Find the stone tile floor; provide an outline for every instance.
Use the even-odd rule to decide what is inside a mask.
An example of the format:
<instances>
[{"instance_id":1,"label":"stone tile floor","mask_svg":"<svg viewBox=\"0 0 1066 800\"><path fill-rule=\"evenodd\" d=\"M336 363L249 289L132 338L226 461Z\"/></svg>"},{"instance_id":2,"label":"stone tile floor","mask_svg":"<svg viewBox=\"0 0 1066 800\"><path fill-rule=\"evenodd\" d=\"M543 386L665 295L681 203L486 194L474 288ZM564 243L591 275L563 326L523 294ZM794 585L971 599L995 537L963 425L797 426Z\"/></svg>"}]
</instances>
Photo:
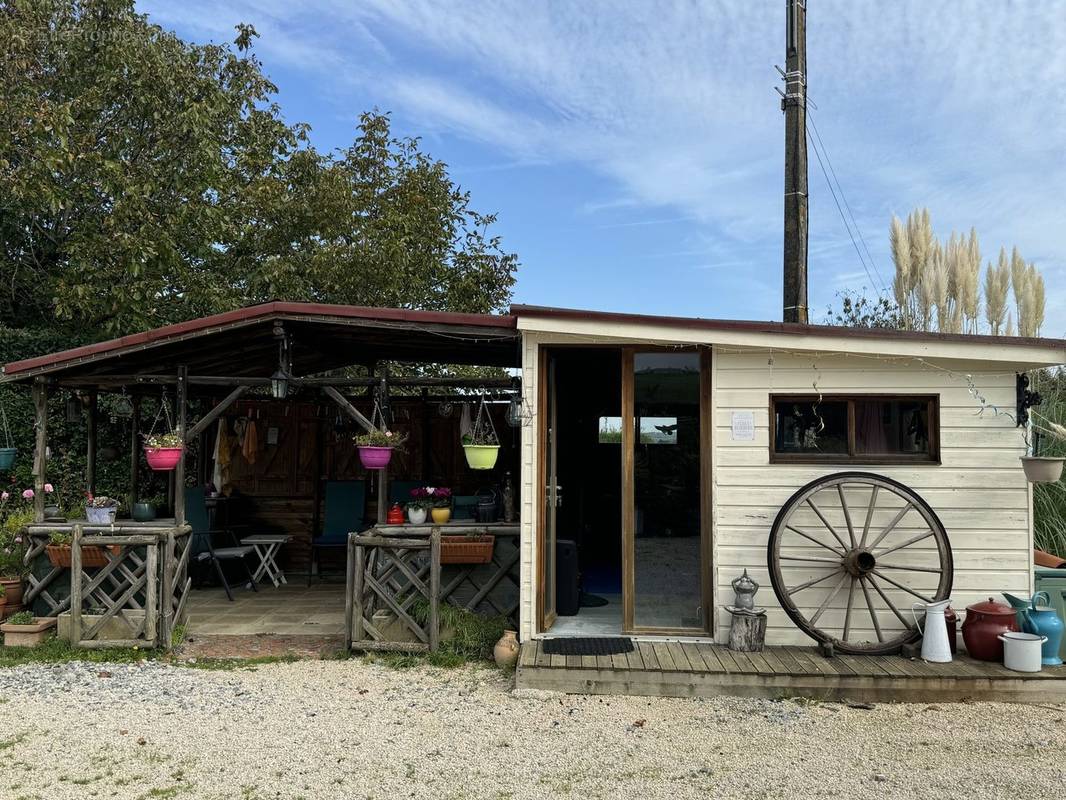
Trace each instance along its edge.
<instances>
[{"instance_id":1,"label":"stone tile floor","mask_svg":"<svg viewBox=\"0 0 1066 800\"><path fill-rule=\"evenodd\" d=\"M258 593L242 587L234 587L234 601L229 601L221 588L192 590L187 602L188 620L186 632L188 636L248 636L265 635L288 636L343 636L344 610L344 585L339 583L315 583L309 588L302 582L292 582L276 588L270 584L260 585Z\"/></svg>"}]
</instances>

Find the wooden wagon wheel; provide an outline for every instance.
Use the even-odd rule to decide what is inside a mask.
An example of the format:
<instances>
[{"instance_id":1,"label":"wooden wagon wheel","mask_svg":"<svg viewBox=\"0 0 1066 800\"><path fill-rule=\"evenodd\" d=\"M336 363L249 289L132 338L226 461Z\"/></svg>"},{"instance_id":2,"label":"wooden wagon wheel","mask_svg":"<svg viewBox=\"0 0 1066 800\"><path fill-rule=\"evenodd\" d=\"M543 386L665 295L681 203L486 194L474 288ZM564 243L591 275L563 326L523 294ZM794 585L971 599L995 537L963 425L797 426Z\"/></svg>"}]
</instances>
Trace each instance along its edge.
<instances>
[{"instance_id":1,"label":"wooden wagon wheel","mask_svg":"<svg viewBox=\"0 0 1066 800\"><path fill-rule=\"evenodd\" d=\"M892 479L870 473L846 472L819 478L797 491L780 510L771 531L767 555L772 586L783 609L797 626L819 642L831 642L840 653L883 654L894 652L918 635L910 610L914 602L929 603L949 597L953 578L953 558L945 528L931 507L914 491Z\"/></svg>"}]
</instances>

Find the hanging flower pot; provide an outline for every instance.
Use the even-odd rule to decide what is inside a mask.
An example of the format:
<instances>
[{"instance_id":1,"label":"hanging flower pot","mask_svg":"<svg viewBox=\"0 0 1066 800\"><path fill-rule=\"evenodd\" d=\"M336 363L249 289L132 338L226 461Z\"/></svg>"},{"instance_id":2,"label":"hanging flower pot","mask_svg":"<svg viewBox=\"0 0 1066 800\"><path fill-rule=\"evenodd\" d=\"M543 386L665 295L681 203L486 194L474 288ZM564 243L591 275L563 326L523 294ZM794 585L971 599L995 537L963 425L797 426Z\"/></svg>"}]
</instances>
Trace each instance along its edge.
<instances>
[{"instance_id":1,"label":"hanging flower pot","mask_svg":"<svg viewBox=\"0 0 1066 800\"><path fill-rule=\"evenodd\" d=\"M401 446L405 440L405 436L392 431L376 429L354 437L361 463L367 470L377 470L384 469L391 461L393 450Z\"/></svg>"},{"instance_id":2,"label":"hanging flower pot","mask_svg":"<svg viewBox=\"0 0 1066 800\"><path fill-rule=\"evenodd\" d=\"M464 444L463 448L469 468L476 470L487 470L492 469L495 465L498 457L499 449L499 445L482 445Z\"/></svg>"},{"instance_id":3,"label":"hanging flower pot","mask_svg":"<svg viewBox=\"0 0 1066 800\"><path fill-rule=\"evenodd\" d=\"M17 448L11 447L0 448L0 470L7 470L11 468L17 454Z\"/></svg>"},{"instance_id":4,"label":"hanging flower pot","mask_svg":"<svg viewBox=\"0 0 1066 800\"><path fill-rule=\"evenodd\" d=\"M1063 471L1064 459L1059 457L1026 456L1021 458L1023 467L1027 480L1034 483L1053 483L1059 480Z\"/></svg>"},{"instance_id":5,"label":"hanging flower pot","mask_svg":"<svg viewBox=\"0 0 1066 800\"><path fill-rule=\"evenodd\" d=\"M177 433L149 435L144 448L146 459L150 468L156 471L170 471L175 469L181 458L184 448L181 436Z\"/></svg>"}]
</instances>

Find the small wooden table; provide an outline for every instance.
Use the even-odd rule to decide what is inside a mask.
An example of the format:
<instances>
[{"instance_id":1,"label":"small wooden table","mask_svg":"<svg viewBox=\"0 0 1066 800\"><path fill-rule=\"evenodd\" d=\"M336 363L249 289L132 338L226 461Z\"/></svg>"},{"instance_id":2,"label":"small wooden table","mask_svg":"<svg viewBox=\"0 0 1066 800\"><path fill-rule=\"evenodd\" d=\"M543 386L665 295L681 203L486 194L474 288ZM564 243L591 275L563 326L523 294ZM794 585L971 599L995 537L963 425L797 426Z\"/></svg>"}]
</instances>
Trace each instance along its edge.
<instances>
[{"instance_id":1,"label":"small wooden table","mask_svg":"<svg viewBox=\"0 0 1066 800\"><path fill-rule=\"evenodd\" d=\"M283 571L277 563L276 558L281 546L291 541L292 536L288 534L257 534L241 538L241 545L252 545L260 561L253 574L253 581L260 582L264 576L269 578L276 588L283 584L287 584L287 580Z\"/></svg>"}]
</instances>

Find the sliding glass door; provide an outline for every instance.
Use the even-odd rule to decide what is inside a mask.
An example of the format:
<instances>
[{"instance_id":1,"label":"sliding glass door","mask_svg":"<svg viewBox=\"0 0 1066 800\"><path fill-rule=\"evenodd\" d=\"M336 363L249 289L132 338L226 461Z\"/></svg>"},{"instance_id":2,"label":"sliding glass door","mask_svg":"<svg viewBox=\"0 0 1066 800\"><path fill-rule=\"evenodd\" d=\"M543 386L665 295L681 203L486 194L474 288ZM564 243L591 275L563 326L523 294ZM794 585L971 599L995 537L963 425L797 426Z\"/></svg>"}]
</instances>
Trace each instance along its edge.
<instances>
[{"instance_id":1,"label":"sliding glass door","mask_svg":"<svg viewBox=\"0 0 1066 800\"><path fill-rule=\"evenodd\" d=\"M710 571L709 544L710 516L709 355L705 351L651 350L627 349L623 355L623 513L624 631L631 633L669 633L701 635L709 630Z\"/></svg>"}]
</instances>

